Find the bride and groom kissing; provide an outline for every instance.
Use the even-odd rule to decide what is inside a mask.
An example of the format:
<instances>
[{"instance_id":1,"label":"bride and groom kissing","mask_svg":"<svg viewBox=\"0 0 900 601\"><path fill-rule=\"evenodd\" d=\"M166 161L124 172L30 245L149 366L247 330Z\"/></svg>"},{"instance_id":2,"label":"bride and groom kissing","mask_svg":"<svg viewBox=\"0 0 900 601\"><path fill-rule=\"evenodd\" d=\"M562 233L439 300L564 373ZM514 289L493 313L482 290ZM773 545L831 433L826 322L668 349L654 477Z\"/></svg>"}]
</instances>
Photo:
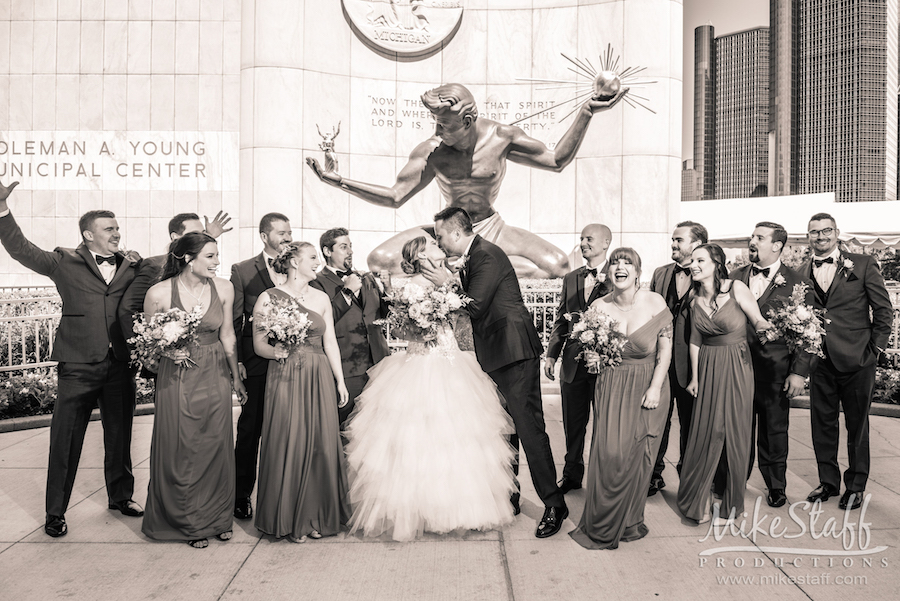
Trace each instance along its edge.
<instances>
[{"instance_id":1,"label":"bride and groom kissing","mask_svg":"<svg viewBox=\"0 0 900 601\"><path fill-rule=\"evenodd\" d=\"M394 540L409 540L423 531L442 533L463 529L487 530L508 524L520 510L517 457L519 444L524 448L535 489L546 507L534 534L541 539L557 534L569 512L558 488L549 438L546 432L540 390L540 357L544 349L522 297L516 273L504 251L474 233L466 210L450 206L435 215L435 243L424 238L409 241L403 257L416 271L408 284L443 286L453 276L444 266L445 255L460 256L458 276L469 300L466 307L472 326L475 354L460 352L451 335L430 348L411 340L406 356L388 356L370 371L370 382L357 401L358 407L347 426L347 458L351 475L350 502L354 509L350 530L376 536L389 531ZM450 345L451 355L440 351Z\"/></svg>"}]
</instances>

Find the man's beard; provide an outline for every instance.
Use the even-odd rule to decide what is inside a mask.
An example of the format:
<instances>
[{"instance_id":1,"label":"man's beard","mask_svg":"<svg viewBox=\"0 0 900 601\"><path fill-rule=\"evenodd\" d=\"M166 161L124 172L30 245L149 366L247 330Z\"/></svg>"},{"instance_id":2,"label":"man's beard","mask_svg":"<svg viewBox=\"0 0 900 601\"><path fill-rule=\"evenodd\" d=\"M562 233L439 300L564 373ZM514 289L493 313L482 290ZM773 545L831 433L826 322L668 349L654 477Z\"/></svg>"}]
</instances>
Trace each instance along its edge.
<instances>
[{"instance_id":1,"label":"man's beard","mask_svg":"<svg viewBox=\"0 0 900 601\"><path fill-rule=\"evenodd\" d=\"M352 257L348 257L344 260L343 265L343 267L345 271L352 271Z\"/></svg>"}]
</instances>

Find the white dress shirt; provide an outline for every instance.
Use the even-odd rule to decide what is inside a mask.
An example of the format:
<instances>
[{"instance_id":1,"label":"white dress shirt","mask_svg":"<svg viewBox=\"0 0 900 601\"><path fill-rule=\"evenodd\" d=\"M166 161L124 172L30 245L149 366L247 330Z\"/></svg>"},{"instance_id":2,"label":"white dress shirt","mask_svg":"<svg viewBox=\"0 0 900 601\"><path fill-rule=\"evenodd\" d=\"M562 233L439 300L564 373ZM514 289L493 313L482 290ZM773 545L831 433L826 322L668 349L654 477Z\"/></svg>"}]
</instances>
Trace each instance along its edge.
<instances>
[{"instance_id":1,"label":"white dress shirt","mask_svg":"<svg viewBox=\"0 0 900 601\"><path fill-rule=\"evenodd\" d=\"M818 260L826 259L830 257L833 258L833 263L823 263L820 267L816 267L813 262L813 274L818 284L824 291L828 291L832 283L838 268L838 262L840 259L840 250L836 247L830 254L823 257L813 256L813 261Z\"/></svg>"},{"instance_id":2,"label":"white dress shirt","mask_svg":"<svg viewBox=\"0 0 900 601\"><path fill-rule=\"evenodd\" d=\"M763 294L768 287L780 268L781 264L780 257L776 262L764 269L769 269L768 276L763 276L761 272L752 276L752 270L749 280L749 287L754 296L754 298L758 300ZM751 266L751 271L753 267Z\"/></svg>"}]
</instances>

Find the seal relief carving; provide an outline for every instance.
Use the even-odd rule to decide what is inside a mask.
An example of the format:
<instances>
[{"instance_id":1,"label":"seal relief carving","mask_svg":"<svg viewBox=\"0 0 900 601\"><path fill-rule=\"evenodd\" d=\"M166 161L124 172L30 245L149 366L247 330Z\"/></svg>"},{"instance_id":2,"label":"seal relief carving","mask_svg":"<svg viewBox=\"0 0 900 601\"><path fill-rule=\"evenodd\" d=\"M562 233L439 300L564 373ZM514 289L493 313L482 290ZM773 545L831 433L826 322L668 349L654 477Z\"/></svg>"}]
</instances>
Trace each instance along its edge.
<instances>
[{"instance_id":1,"label":"seal relief carving","mask_svg":"<svg viewBox=\"0 0 900 601\"><path fill-rule=\"evenodd\" d=\"M415 55L425 53L436 48L454 32L460 23L464 7L464 0L342 0L343 7L358 33L364 36L369 43L383 50L403 55Z\"/></svg>"}]
</instances>

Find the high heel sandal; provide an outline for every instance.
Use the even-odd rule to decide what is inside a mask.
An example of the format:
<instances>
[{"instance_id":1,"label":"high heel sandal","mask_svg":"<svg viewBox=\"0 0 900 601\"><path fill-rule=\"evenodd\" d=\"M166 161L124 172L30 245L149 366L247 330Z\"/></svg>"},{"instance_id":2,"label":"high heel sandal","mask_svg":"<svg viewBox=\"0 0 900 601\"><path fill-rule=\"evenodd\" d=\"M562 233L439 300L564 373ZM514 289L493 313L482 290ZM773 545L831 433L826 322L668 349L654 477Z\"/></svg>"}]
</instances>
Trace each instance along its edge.
<instances>
[{"instance_id":1,"label":"high heel sandal","mask_svg":"<svg viewBox=\"0 0 900 601\"><path fill-rule=\"evenodd\" d=\"M187 544L196 549L203 549L208 547L209 543L207 537L202 539L192 540L185 541Z\"/></svg>"},{"instance_id":2,"label":"high heel sandal","mask_svg":"<svg viewBox=\"0 0 900 601\"><path fill-rule=\"evenodd\" d=\"M307 536L303 536L299 538L297 538L291 535L287 535L287 537L286 537L290 542L298 544L305 543L307 539Z\"/></svg>"},{"instance_id":3,"label":"high heel sandal","mask_svg":"<svg viewBox=\"0 0 900 601\"><path fill-rule=\"evenodd\" d=\"M233 533L232 529L227 531L223 532L216 535L216 538L221 541L227 541L232 539L233 537Z\"/></svg>"},{"instance_id":4,"label":"high heel sandal","mask_svg":"<svg viewBox=\"0 0 900 601\"><path fill-rule=\"evenodd\" d=\"M317 540L323 538L323 534L322 536L318 531L314 530L310 532L308 536L313 539Z\"/></svg>"}]
</instances>

